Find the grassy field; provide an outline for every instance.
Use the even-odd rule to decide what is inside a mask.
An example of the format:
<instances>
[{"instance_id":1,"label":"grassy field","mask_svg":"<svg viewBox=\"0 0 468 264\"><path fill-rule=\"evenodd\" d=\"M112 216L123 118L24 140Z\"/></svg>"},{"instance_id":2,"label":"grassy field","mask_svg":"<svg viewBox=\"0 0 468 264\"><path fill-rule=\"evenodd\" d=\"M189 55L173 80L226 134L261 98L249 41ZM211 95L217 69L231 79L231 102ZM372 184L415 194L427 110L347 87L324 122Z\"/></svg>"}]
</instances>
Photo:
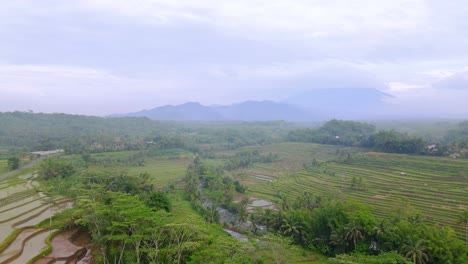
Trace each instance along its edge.
<instances>
[{"instance_id":1,"label":"grassy field","mask_svg":"<svg viewBox=\"0 0 468 264\"><path fill-rule=\"evenodd\" d=\"M0 175L5 173L8 172L7 160L5 159L0 159Z\"/></svg>"},{"instance_id":2,"label":"grassy field","mask_svg":"<svg viewBox=\"0 0 468 264\"><path fill-rule=\"evenodd\" d=\"M457 216L464 210L468 210L468 160L434 157L365 152L350 149L344 150L353 153L350 160L344 164L331 161L342 156L343 149L337 151L338 147L302 143L304 144L278 144L261 148L262 151L276 153L281 157L279 161L269 164L256 164L248 169L238 170L232 174L248 186L248 196L276 200L278 193L286 194L290 202L307 190L314 194L341 199L352 199L372 206L375 214L378 218L384 218L400 209L409 208L413 211L421 212L424 218L430 223L448 225L454 228L461 237L464 231L456 222ZM357 179L361 176L363 182L366 186L365 190L358 190L350 187L353 177ZM321 164L305 171L302 164L315 158ZM274 181L267 181L255 176L270 176Z\"/></svg>"},{"instance_id":3,"label":"grassy field","mask_svg":"<svg viewBox=\"0 0 468 264\"><path fill-rule=\"evenodd\" d=\"M146 172L150 174L152 178L155 185L159 187L163 187L169 184L174 183L178 180L184 177L188 166L192 161L192 159L186 158L177 159L157 158L146 158L144 166L129 167L129 175L137 175Z\"/></svg>"}]
</instances>

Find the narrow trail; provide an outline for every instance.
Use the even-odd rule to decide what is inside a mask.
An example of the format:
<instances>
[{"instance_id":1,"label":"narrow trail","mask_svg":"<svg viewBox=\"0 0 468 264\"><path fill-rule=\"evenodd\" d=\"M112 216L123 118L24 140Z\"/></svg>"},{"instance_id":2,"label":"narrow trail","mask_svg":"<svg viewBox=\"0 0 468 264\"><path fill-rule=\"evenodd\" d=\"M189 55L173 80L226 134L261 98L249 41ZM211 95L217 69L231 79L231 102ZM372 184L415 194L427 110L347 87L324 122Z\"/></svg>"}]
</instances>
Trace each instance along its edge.
<instances>
[{"instance_id":1,"label":"narrow trail","mask_svg":"<svg viewBox=\"0 0 468 264\"><path fill-rule=\"evenodd\" d=\"M27 169L33 166L39 162L41 160L45 158L46 157L43 157L33 160L19 168L3 174L1 176L0 174L0 179L3 179L13 175L16 173L21 171L22 170Z\"/></svg>"}]
</instances>

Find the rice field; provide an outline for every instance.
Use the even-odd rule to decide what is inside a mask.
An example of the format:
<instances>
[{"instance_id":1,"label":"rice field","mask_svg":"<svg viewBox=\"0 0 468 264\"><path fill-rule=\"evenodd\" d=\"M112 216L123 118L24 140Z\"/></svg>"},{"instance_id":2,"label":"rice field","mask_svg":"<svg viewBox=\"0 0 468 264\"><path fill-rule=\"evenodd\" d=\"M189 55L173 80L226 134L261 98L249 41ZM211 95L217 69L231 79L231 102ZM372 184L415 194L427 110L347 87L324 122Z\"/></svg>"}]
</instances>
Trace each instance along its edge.
<instances>
[{"instance_id":1,"label":"rice field","mask_svg":"<svg viewBox=\"0 0 468 264\"><path fill-rule=\"evenodd\" d=\"M53 205L50 206L46 197L42 192L38 191L38 184L34 180L34 174L29 173L29 168L11 176L0 179L0 263L25 263L46 248L45 238L49 235L48 229L34 227L39 223L48 218L55 213L62 210L71 205L68 200L55 200Z\"/></svg>"},{"instance_id":2,"label":"rice field","mask_svg":"<svg viewBox=\"0 0 468 264\"><path fill-rule=\"evenodd\" d=\"M235 177L248 186L248 195L259 198L275 201L279 193L286 195L292 201L306 191L317 195L342 199L351 199L372 206L374 214L379 218L385 218L400 210L409 210L421 213L426 221L433 224L448 225L455 229L460 236L464 235L464 231L456 222L457 216L464 210L468 210L468 160L448 158L367 152L361 149L355 150L350 149L351 159L346 162L335 162L343 150L337 150L336 146L322 146L314 144L291 144L287 143L260 148L264 153L269 151L278 153L280 160L270 164L256 164L252 167L234 172ZM364 186L361 190L350 187L353 178L357 179L361 178ZM301 165L314 159L320 164L307 170ZM276 180L264 180L266 176Z\"/></svg>"}]
</instances>

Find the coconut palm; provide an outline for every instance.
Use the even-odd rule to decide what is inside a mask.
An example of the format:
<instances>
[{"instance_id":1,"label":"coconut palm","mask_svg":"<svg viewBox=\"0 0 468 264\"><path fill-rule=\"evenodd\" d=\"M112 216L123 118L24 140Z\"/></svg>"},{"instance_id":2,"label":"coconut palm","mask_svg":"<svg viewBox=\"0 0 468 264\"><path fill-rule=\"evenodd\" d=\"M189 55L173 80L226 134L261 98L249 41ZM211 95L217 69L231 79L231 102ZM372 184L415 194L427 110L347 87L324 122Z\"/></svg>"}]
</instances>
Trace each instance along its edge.
<instances>
[{"instance_id":1,"label":"coconut palm","mask_svg":"<svg viewBox=\"0 0 468 264\"><path fill-rule=\"evenodd\" d=\"M293 219L290 217L286 218L283 218L281 224L281 229L283 234L286 235L290 235L295 236L300 234L302 229L301 225Z\"/></svg>"},{"instance_id":2,"label":"coconut palm","mask_svg":"<svg viewBox=\"0 0 468 264\"><path fill-rule=\"evenodd\" d=\"M363 239L364 237L362 229L363 228L356 223L357 222L352 221L345 226L346 233L345 234L345 238L348 242L349 241L353 242L354 248L355 251L356 247L358 241Z\"/></svg>"},{"instance_id":3,"label":"coconut palm","mask_svg":"<svg viewBox=\"0 0 468 264\"><path fill-rule=\"evenodd\" d=\"M468 244L468 210L465 210L463 213L458 216L458 224L459 224L465 228L465 243Z\"/></svg>"},{"instance_id":4,"label":"coconut palm","mask_svg":"<svg viewBox=\"0 0 468 264\"><path fill-rule=\"evenodd\" d=\"M387 222L385 219L383 220L373 228L373 232L372 235L373 235L375 240L376 240L378 244L382 238L383 237L386 235L387 231Z\"/></svg>"},{"instance_id":5,"label":"coconut palm","mask_svg":"<svg viewBox=\"0 0 468 264\"><path fill-rule=\"evenodd\" d=\"M415 264L424 264L428 262L428 255L425 253L426 247L423 240L418 240L415 244L414 241L410 240L408 244L404 245L401 250L401 252L406 258L410 260Z\"/></svg>"},{"instance_id":6,"label":"coconut palm","mask_svg":"<svg viewBox=\"0 0 468 264\"><path fill-rule=\"evenodd\" d=\"M339 227L337 228L331 232L330 237L330 244L334 246L335 248L335 252L338 253L343 253L346 251L344 251L347 246L347 242L345 238L346 236L346 230L343 228L345 227Z\"/></svg>"}]
</instances>

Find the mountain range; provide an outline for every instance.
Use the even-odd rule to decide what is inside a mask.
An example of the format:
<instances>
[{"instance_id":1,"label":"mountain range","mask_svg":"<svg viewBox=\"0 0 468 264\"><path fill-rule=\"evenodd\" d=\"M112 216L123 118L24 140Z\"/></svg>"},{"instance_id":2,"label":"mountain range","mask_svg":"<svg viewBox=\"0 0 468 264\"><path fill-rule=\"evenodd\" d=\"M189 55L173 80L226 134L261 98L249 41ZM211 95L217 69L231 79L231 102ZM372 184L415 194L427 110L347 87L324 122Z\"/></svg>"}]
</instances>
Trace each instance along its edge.
<instances>
[{"instance_id":1,"label":"mountain range","mask_svg":"<svg viewBox=\"0 0 468 264\"><path fill-rule=\"evenodd\" d=\"M111 117L135 117L139 116L157 120L192 121L221 121L225 120L248 121L263 121L282 120L295 122L319 121L333 118L350 119L363 119L375 117L377 113L382 113L386 106L383 99L390 96L378 90L367 88L347 88L345 89L332 89L314 90L306 93L298 94L289 98L283 102L263 101L247 101L235 104L227 105L213 105L209 106L203 105L197 102L189 102L178 105L169 105L157 107L152 109L129 113L111 115Z\"/></svg>"}]
</instances>

